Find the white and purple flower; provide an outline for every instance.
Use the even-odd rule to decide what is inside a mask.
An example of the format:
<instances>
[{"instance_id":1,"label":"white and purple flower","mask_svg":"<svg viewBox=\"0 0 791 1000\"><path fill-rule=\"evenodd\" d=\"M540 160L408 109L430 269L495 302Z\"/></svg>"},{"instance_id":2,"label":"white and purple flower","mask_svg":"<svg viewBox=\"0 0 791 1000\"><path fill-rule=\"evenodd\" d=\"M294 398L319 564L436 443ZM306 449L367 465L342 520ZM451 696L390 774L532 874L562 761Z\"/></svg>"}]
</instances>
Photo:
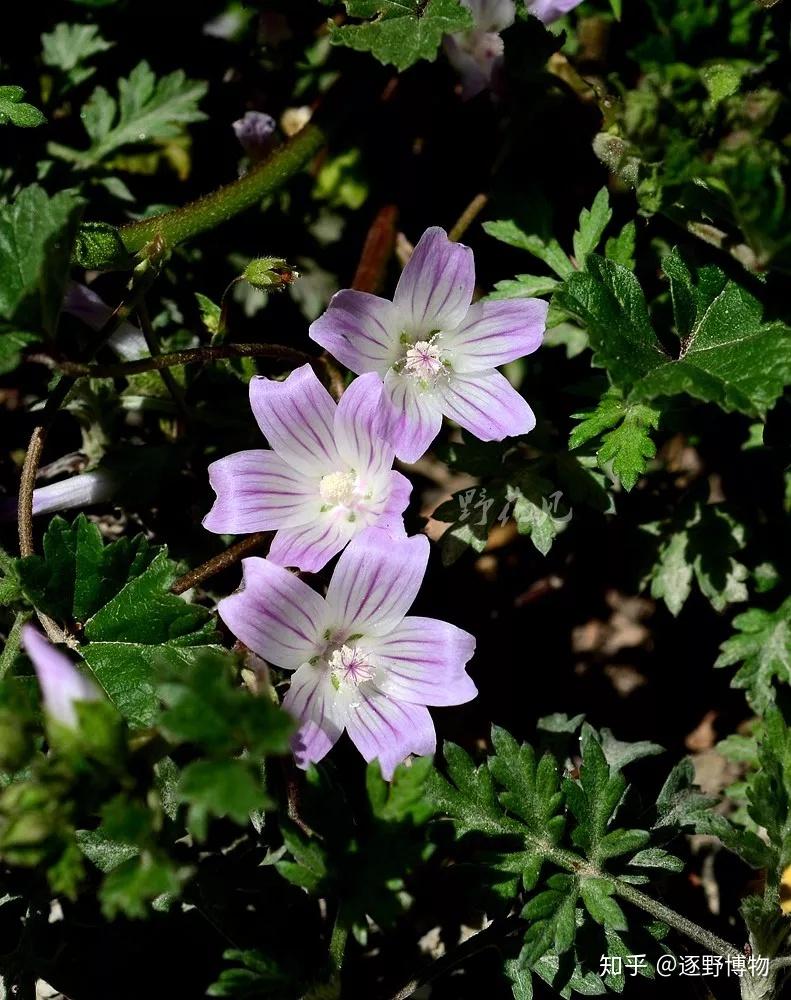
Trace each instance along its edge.
<instances>
[{"instance_id":1,"label":"white and purple flower","mask_svg":"<svg viewBox=\"0 0 791 1000\"><path fill-rule=\"evenodd\" d=\"M531 431L536 419L527 403L496 367L531 353L542 344L548 304L538 299L515 299L472 303L475 282L472 249L449 240L444 230L434 227L424 232L400 278L392 302L368 293L347 289L335 293L326 312L310 328L310 337L355 373L375 372L385 386L381 399L382 431L401 460L412 463L422 456L440 430L444 414L480 439L488 442Z\"/></svg>"},{"instance_id":2,"label":"white and purple flower","mask_svg":"<svg viewBox=\"0 0 791 1000\"><path fill-rule=\"evenodd\" d=\"M52 644L33 625L27 624L22 629L22 641L26 652L33 664L41 690L45 709L51 719L70 729L77 729L78 721L76 707L77 703L99 701L102 696L98 688L78 671L69 658Z\"/></svg>"},{"instance_id":3,"label":"white and purple flower","mask_svg":"<svg viewBox=\"0 0 791 1000\"><path fill-rule=\"evenodd\" d=\"M395 539L382 529L372 528L358 536L340 556L324 599L291 572L264 558L244 559L244 589L219 602L218 613L233 634L262 658L294 673L283 706L300 724L293 745L298 764L303 768L324 758L345 730L366 761L379 760L385 778L411 753L422 755L434 753L437 738L427 706L459 705L472 699L477 692L464 667L476 648L473 636L449 623L424 617L405 617L421 585L430 551L426 536Z\"/></svg>"},{"instance_id":4,"label":"white and purple flower","mask_svg":"<svg viewBox=\"0 0 791 1000\"><path fill-rule=\"evenodd\" d=\"M280 382L256 376L250 383L250 402L253 413L272 450L259 449L239 452L214 462L209 468L210 482L218 497L202 524L214 533L243 533L276 530L268 558L274 562L312 572L318 571L354 537L372 524L404 537L403 515L412 488L408 479L392 469L394 450L378 433L381 381L375 374L354 380L337 405L307 363Z\"/></svg>"},{"instance_id":5,"label":"white and purple flower","mask_svg":"<svg viewBox=\"0 0 791 1000\"><path fill-rule=\"evenodd\" d=\"M462 5L471 10L474 27L468 31L455 33L445 36L444 49L449 61L462 79L462 97L470 99L491 86L493 79L502 63L504 44L499 32L510 26L515 20L515 5L513 0L461 0Z\"/></svg>"}]
</instances>

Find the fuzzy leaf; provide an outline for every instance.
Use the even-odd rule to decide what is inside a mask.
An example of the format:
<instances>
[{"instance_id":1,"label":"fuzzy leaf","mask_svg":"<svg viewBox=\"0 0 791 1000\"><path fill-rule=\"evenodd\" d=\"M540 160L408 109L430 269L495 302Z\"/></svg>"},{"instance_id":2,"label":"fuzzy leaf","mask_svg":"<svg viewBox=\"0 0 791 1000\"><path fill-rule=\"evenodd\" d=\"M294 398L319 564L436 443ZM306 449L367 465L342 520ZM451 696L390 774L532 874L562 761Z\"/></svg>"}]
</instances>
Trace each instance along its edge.
<instances>
[{"instance_id":1,"label":"fuzzy leaf","mask_svg":"<svg viewBox=\"0 0 791 1000\"><path fill-rule=\"evenodd\" d=\"M538 235L525 232L513 220L499 220L484 223L483 228L491 236L512 246L525 250L542 261L561 278L567 278L574 273L574 267L567 255L555 238L544 239Z\"/></svg>"},{"instance_id":2,"label":"fuzzy leaf","mask_svg":"<svg viewBox=\"0 0 791 1000\"><path fill-rule=\"evenodd\" d=\"M128 78L121 78L118 83L118 98L112 97L104 87L98 87L84 107L82 113L82 120L91 142L90 147L84 151L55 147L51 151L71 160L83 168L92 167L128 145L160 143L177 138L182 132L185 125L205 119L205 114L198 110L198 104L208 88L205 83L188 79L181 69L158 79L145 60L135 67Z\"/></svg>"},{"instance_id":3,"label":"fuzzy leaf","mask_svg":"<svg viewBox=\"0 0 791 1000\"><path fill-rule=\"evenodd\" d=\"M469 11L456 0L363 0L344 0L349 16L371 19L362 24L330 25L330 41L334 44L369 52L382 63L395 65L401 71L422 59L434 61L444 35L472 28L472 18Z\"/></svg>"},{"instance_id":4,"label":"fuzzy leaf","mask_svg":"<svg viewBox=\"0 0 791 1000\"><path fill-rule=\"evenodd\" d=\"M12 123L18 127L35 127L46 123L46 118L41 111L32 105L22 101L25 93L24 89L19 86L0 86L0 125Z\"/></svg>"},{"instance_id":5,"label":"fuzzy leaf","mask_svg":"<svg viewBox=\"0 0 791 1000\"><path fill-rule=\"evenodd\" d=\"M604 469L609 467L620 480L626 490L631 490L647 467L647 461L655 455L656 447L650 437L650 431L658 426L660 415L659 411L650 405L638 403L634 404L625 403L619 390L612 388L605 393L594 409L573 414L574 418L583 421L573 429L568 446L573 449L596 437L601 436L601 444L597 452L598 465Z\"/></svg>"},{"instance_id":6,"label":"fuzzy leaf","mask_svg":"<svg viewBox=\"0 0 791 1000\"><path fill-rule=\"evenodd\" d=\"M711 267L700 271L696 281L676 253L663 262L671 279L677 329L681 338L678 359L666 354L654 332L642 287L631 271L613 261L590 255L586 271L573 273L555 295L554 302L587 326L597 361L605 366L616 385L631 390L631 399L648 401L660 396L684 394L753 416L764 416L791 380L791 337L783 323L763 321L761 303L746 290Z\"/></svg>"},{"instance_id":7,"label":"fuzzy leaf","mask_svg":"<svg viewBox=\"0 0 791 1000\"><path fill-rule=\"evenodd\" d=\"M588 255L596 249L612 216L607 189L603 187L598 193L590 209L583 209L580 215L578 230L574 233L573 240L574 255L578 266L582 267Z\"/></svg>"},{"instance_id":8,"label":"fuzzy leaf","mask_svg":"<svg viewBox=\"0 0 791 1000\"><path fill-rule=\"evenodd\" d=\"M41 330L52 336L56 328L68 272L71 249L84 203L72 192L64 191L50 198L40 186L35 185L22 189L12 204L0 206L0 318L20 324L16 329Z\"/></svg>"},{"instance_id":9,"label":"fuzzy leaf","mask_svg":"<svg viewBox=\"0 0 791 1000\"><path fill-rule=\"evenodd\" d=\"M738 663L742 664L731 682L732 687L746 690L749 703L756 712L765 714L775 702L776 694L775 687L777 683L791 685L791 597L773 612L756 609L751 609L735 617L733 623L738 633L723 643L715 667L727 667Z\"/></svg>"},{"instance_id":10,"label":"fuzzy leaf","mask_svg":"<svg viewBox=\"0 0 791 1000\"><path fill-rule=\"evenodd\" d=\"M735 554L743 550L745 545L744 528L721 506L696 503L684 508L674 520L667 525L643 525L644 530L662 537L657 559L650 573L652 597L663 599L673 615L677 615L691 593L692 581L696 581L701 592L717 611L723 611L728 604L745 601L748 595L746 583L749 573L746 567L735 558Z\"/></svg>"}]
</instances>

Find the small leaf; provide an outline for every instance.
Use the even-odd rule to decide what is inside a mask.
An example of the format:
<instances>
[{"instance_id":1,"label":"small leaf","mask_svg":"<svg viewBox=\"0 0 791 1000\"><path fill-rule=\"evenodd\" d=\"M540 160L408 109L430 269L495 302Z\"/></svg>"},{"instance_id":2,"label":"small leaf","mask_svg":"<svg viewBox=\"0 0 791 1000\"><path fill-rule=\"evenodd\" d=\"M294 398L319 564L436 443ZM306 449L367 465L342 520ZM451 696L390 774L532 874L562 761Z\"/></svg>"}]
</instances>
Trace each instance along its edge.
<instances>
[{"instance_id":1,"label":"small leaf","mask_svg":"<svg viewBox=\"0 0 791 1000\"><path fill-rule=\"evenodd\" d=\"M596 249L612 216L607 189L603 187L596 196L591 209L583 209L580 215L578 230L574 233L573 242L574 254L578 267L582 267L588 255Z\"/></svg>"},{"instance_id":2,"label":"small leaf","mask_svg":"<svg viewBox=\"0 0 791 1000\"><path fill-rule=\"evenodd\" d=\"M500 241L527 251L545 263L561 278L567 278L574 273L575 269L568 257L556 239L552 238L545 240L538 235L525 233L513 220L498 220L484 223L483 228L487 233Z\"/></svg>"},{"instance_id":3,"label":"small leaf","mask_svg":"<svg viewBox=\"0 0 791 1000\"><path fill-rule=\"evenodd\" d=\"M357 50L369 52L382 63L391 64L403 71L421 59L433 61L445 35L465 30L473 26L471 14L458 0L344 0L349 16L372 19L360 24L330 25L330 40L332 44L347 46Z\"/></svg>"},{"instance_id":4,"label":"small leaf","mask_svg":"<svg viewBox=\"0 0 791 1000\"><path fill-rule=\"evenodd\" d=\"M727 667L738 663L742 664L731 682L732 687L746 690L749 703L756 712L765 714L775 702L776 697L775 684L791 685L791 598L788 598L776 611L770 612L758 609L751 609L735 617L733 623L738 633L723 643L715 667Z\"/></svg>"},{"instance_id":5,"label":"small leaf","mask_svg":"<svg viewBox=\"0 0 791 1000\"><path fill-rule=\"evenodd\" d=\"M23 88L16 86L0 86L0 125L9 123L23 128L35 127L45 124L47 120L43 113L32 105L21 101L25 93Z\"/></svg>"}]
</instances>

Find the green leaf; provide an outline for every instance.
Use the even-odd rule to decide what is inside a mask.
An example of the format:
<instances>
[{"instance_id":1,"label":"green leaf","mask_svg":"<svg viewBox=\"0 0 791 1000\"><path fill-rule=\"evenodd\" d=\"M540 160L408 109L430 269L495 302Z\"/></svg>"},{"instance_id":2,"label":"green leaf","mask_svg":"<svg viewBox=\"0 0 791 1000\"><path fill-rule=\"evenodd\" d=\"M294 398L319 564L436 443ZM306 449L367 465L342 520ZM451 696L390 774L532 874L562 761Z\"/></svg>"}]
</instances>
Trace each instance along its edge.
<instances>
[{"instance_id":1,"label":"green leaf","mask_svg":"<svg viewBox=\"0 0 791 1000\"><path fill-rule=\"evenodd\" d=\"M189 872L174 867L170 862L155 858L147 853L126 860L114 868L106 875L99 892L103 914L109 920L121 914L129 918L142 918L147 915L150 904L159 897L168 894L178 894Z\"/></svg>"},{"instance_id":2,"label":"green leaf","mask_svg":"<svg viewBox=\"0 0 791 1000\"><path fill-rule=\"evenodd\" d=\"M201 293L196 292L195 297L199 307L202 321L207 330L213 337L219 333L222 313L221 307L206 296Z\"/></svg>"},{"instance_id":3,"label":"green leaf","mask_svg":"<svg viewBox=\"0 0 791 1000\"><path fill-rule=\"evenodd\" d=\"M21 127L35 127L46 123L47 119L42 112L32 105L21 101L25 94L24 88L16 86L0 86L0 125L9 123Z\"/></svg>"},{"instance_id":4,"label":"green leaf","mask_svg":"<svg viewBox=\"0 0 791 1000\"><path fill-rule=\"evenodd\" d=\"M520 915L531 923L525 935L524 959L531 966L549 950L560 956L573 946L576 934L576 905L579 894L579 882L573 875L557 874L546 880L548 888L529 899Z\"/></svg>"},{"instance_id":5,"label":"green leaf","mask_svg":"<svg viewBox=\"0 0 791 1000\"><path fill-rule=\"evenodd\" d=\"M425 786L433 767L432 758L427 756L414 759L408 767L404 764L398 765L390 781L385 781L381 774L381 769L378 761L369 762L366 773L366 786L373 814L376 818L388 822L401 822L408 821L417 825L427 822L435 813L434 805L425 797Z\"/></svg>"},{"instance_id":6,"label":"green leaf","mask_svg":"<svg viewBox=\"0 0 791 1000\"><path fill-rule=\"evenodd\" d=\"M495 291L485 297L492 300L539 296L552 293L558 286L559 282L554 278L547 276L541 276L525 274L521 274L512 279L500 281L495 284Z\"/></svg>"},{"instance_id":7,"label":"green leaf","mask_svg":"<svg viewBox=\"0 0 791 1000\"><path fill-rule=\"evenodd\" d=\"M34 331L40 329L51 336L55 332L68 273L70 254L84 202L72 192L64 191L50 198L41 187L34 185L21 190L13 203L0 206L0 318L20 324L17 329Z\"/></svg>"},{"instance_id":8,"label":"green leaf","mask_svg":"<svg viewBox=\"0 0 791 1000\"><path fill-rule=\"evenodd\" d=\"M202 760L192 762L183 770L177 792L180 801L188 804L188 830L201 841L206 838L209 819L227 817L242 826L250 821L250 814L267 806L269 801L255 765L249 760L234 759L230 760Z\"/></svg>"},{"instance_id":9,"label":"green leaf","mask_svg":"<svg viewBox=\"0 0 791 1000\"><path fill-rule=\"evenodd\" d=\"M616 886L612 880L603 878L585 878L580 881L579 889L581 897L588 912L596 922L611 929L625 931L628 927L625 915L613 896Z\"/></svg>"},{"instance_id":10,"label":"green leaf","mask_svg":"<svg viewBox=\"0 0 791 1000\"><path fill-rule=\"evenodd\" d=\"M39 341L40 335L33 333L10 329L4 330L0 328L0 375L8 374L16 369L21 361L25 348Z\"/></svg>"},{"instance_id":11,"label":"green leaf","mask_svg":"<svg viewBox=\"0 0 791 1000\"><path fill-rule=\"evenodd\" d=\"M150 546L145 537L140 535L133 539L123 538L105 546L98 528L81 513L70 526L63 518L53 517L42 540L43 556L30 556L17 562L17 570L25 595L37 607L59 621L85 621L116 595L128 581L140 575L149 565L159 550Z\"/></svg>"},{"instance_id":12,"label":"green leaf","mask_svg":"<svg viewBox=\"0 0 791 1000\"><path fill-rule=\"evenodd\" d=\"M62 72L66 82L66 89L76 87L91 77L97 68L84 65L93 56L109 50L113 45L102 38L96 25L60 23L55 26L52 32L42 34L41 39L43 52L42 57L45 64Z\"/></svg>"},{"instance_id":13,"label":"green leaf","mask_svg":"<svg viewBox=\"0 0 791 1000\"><path fill-rule=\"evenodd\" d=\"M460 835L474 831L480 831L494 835L519 832L521 825L506 818L498 801L490 768L485 765L476 768L468 754L455 744L446 743L443 749L448 771L448 780L435 771L431 774L427 790L438 812L443 813L453 820L455 828Z\"/></svg>"},{"instance_id":14,"label":"green leaf","mask_svg":"<svg viewBox=\"0 0 791 1000\"><path fill-rule=\"evenodd\" d=\"M634 221L628 221L617 236L609 238L605 245L605 257L629 269L633 269L635 264L634 255L636 243L636 229Z\"/></svg>"},{"instance_id":15,"label":"green leaf","mask_svg":"<svg viewBox=\"0 0 791 1000\"><path fill-rule=\"evenodd\" d=\"M722 644L720 656L715 663L715 667L727 667L738 663L742 664L731 682L732 687L745 689L750 706L757 712L763 715L774 705L776 697L775 684L791 685L791 597L773 612L756 609L751 609L735 617L732 623L739 632Z\"/></svg>"},{"instance_id":16,"label":"green leaf","mask_svg":"<svg viewBox=\"0 0 791 1000\"><path fill-rule=\"evenodd\" d=\"M395 65L399 70L405 70L421 59L433 61L445 35L471 28L473 24L471 13L456 0L344 0L349 16L373 19L361 24L338 26L330 23L330 43L369 52L382 63Z\"/></svg>"},{"instance_id":17,"label":"green leaf","mask_svg":"<svg viewBox=\"0 0 791 1000\"><path fill-rule=\"evenodd\" d=\"M573 237L573 244L574 254L578 267L582 267L588 255L596 249L612 216L607 189L603 187L598 193L590 209L583 209L580 215L578 228Z\"/></svg>"},{"instance_id":18,"label":"green leaf","mask_svg":"<svg viewBox=\"0 0 791 1000\"><path fill-rule=\"evenodd\" d=\"M750 69L749 64L732 61L727 63L714 63L704 67L701 71L701 77L708 93L711 105L715 106L734 94L739 90L743 76Z\"/></svg>"},{"instance_id":19,"label":"green leaf","mask_svg":"<svg viewBox=\"0 0 791 1000\"><path fill-rule=\"evenodd\" d=\"M572 274L552 300L587 326L597 362L605 366L616 385L632 391L631 399L647 401L663 395L688 394L699 399L754 416L763 416L791 381L791 337L782 322L763 322L761 303L745 289L711 267L697 274L697 282L675 252L663 262L670 279L677 327L681 340L677 359L666 354L654 332L643 291L633 272L615 262L590 255L586 271Z\"/></svg>"},{"instance_id":20,"label":"green leaf","mask_svg":"<svg viewBox=\"0 0 791 1000\"><path fill-rule=\"evenodd\" d=\"M649 574L652 597L663 599L672 614L677 616L690 594L694 580L703 594L717 611L723 611L728 604L746 601L748 594L746 583L750 572L734 555L745 548L745 529L720 505L709 505L696 502L684 506L672 521L664 525L643 525L643 529L662 538L655 563Z\"/></svg>"},{"instance_id":21,"label":"green leaf","mask_svg":"<svg viewBox=\"0 0 791 1000\"><path fill-rule=\"evenodd\" d=\"M161 143L178 138L182 133L185 125L204 120L206 115L198 109L198 103L206 93L207 85L200 81L189 80L181 69L159 79L144 60L135 67L128 78L121 78L118 83L118 98L112 97L104 87L98 87L83 108L81 118L92 144L86 151L70 150L59 147L51 151L66 156L83 168L93 167L128 145Z\"/></svg>"},{"instance_id":22,"label":"green leaf","mask_svg":"<svg viewBox=\"0 0 791 1000\"><path fill-rule=\"evenodd\" d=\"M602 469L610 469L620 480L626 490L631 490L647 468L647 461L655 456L656 448L650 437L650 430L658 427L660 412L649 404L627 404L618 389L610 388L600 400L595 409L573 414L574 418L583 421L572 430L568 446L573 449L590 440L601 435L602 442L597 452L597 461Z\"/></svg>"},{"instance_id":23,"label":"green leaf","mask_svg":"<svg viewBox=\"0 0 791 1000\"><path fill-rule=\"evenodd\" d=\"M161 681L157 692L165 708L157 723L165 738L174 745L189 744L202 748L204 752L219 758L227 758L243 747L257 756L287 752L289 737L293 730L293 720L265 695L255 696L239 685L239 669L235 657L223 650L201 650L193 659L189 673L177 669Z\"/></svg>"},{"instance_id":24,"label":"green leaf","mask_svg":"<svg viewBox=\"0 0 791 1000\"><path fill-rule=\"evenodd\" d=\"M625 267L595 255L589 255L585 271L571 273L564 284L554 295L553 302L579 320L588 330L596 361L606 367L614 382L620 386L630 386L644 374L668 361L655 335L642 289L635 275Z\"/></svg>"},{"instance_id":25,"label":"green leaf","mask_svg":"<svg viewBox=\"0 0 791 1000\"><path fill-rule=\"evenodd\" d=\"M526 233L512 219L484 222L483 228L489 235L505 243L527 251L545 263L561 278L567 278L574 273L575 269L568 257L556 239L550 238L546 240L535 234Z\"/></svg>"},{"instance_id":26,"label":"green leaf","mask_svg":"<svg viewBox=\"0 0 791 1000\"><path fill-rule=\"evenodd\" d=\"M117 228L108 224L99 222L85 222L80 225L76 238L73 251L73 261L80 267L91 270L123 270L131 267L133 260L127 251Z\"/></svg>"},{"instance_id":27,"label":"green leaf","mask_svg":"<svg viewBox=\"0 0 791 1000\"><path fill-rule=\"evenodd\" d=\"M132 726L147 726L153 722L158 704L155 681L158 669L167 666L184 670L192 666L205 647L217 641L209 611L170 593L170 588L177 575L177 569L162 549L141 574L130 579L115 596L86 621L83 633L88 643L81 647L80 653L111 702Z\"/></svg>"}]
</instances>

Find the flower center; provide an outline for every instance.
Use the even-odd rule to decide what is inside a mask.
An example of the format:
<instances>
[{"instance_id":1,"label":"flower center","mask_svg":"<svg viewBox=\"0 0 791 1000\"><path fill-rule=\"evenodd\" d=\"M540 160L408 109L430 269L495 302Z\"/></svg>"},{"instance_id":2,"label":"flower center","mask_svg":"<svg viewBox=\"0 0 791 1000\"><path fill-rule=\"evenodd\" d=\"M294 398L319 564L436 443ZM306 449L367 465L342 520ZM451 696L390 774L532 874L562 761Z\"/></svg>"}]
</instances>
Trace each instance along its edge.
<instances>
[{"instance_id":1,"label":"flower center","mask_svg":"<svg viewBox=\"0 0 791 1000\"><path fill-rule=\"evenodd\" d=\"M320 497L324 503L330 506L336 506L340 505L350 507L358 500L358 478L354 472L333 472L322 477L319 486Z\"/></svg>"},{"instance_id":2,"label":"flower center","mask_svg":"<svg viewBox=\"0 0 791 1000\"><path fill-rule=\"evenodd\" d=\"M436 333L427 340L409 341L404 336L405 351L401 364L401 371L417 380L423 388L431 387L448 374L448 365L442 356L439 344L440 335Z\"/></svg>"},{"instance_id":3,"label":"flower center","mask_svg":"<svg viewBox=\"0 0 791 1000\"><path fill-rule=\"evenodd\" d=\"M330 655L327 662L331 672L331 681L336 691L340 690L342 686L357 688L360 684L373 679L376 670L367 660L364 652L357 647L344 644Z\"/></svg>"}]
</instances>

